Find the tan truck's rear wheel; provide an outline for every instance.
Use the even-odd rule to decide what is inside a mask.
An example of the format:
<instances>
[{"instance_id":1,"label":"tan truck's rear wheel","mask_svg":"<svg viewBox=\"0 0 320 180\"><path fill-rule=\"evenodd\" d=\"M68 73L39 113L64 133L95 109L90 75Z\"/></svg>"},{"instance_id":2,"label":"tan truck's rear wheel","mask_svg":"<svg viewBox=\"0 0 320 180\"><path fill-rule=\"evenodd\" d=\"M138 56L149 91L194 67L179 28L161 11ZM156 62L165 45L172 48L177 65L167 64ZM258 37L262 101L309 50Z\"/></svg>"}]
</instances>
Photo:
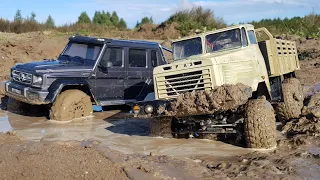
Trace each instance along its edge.
<instances>
[{"instance_id":1,"label":"tan truck's rear wheel","mask_svg":"<svg viewBox=\"0 0 320 180\"><path fill-rule=\"evenodd\" d=\"M304 101L303 91L299 80L295 78L289 78L284 80L282 84L282 88L283 98L284 102L278 104L277 112L278 116L281 121L285 121L294 118L298 118L300 117L303 106L303 99Z\"/></svg>"},{"instance_id":2,"label":"tan truck's rear wheel","mask_svg":"<svg viewBox=\"0 0 320 180\"><path fill-rule=\"evenodd\" d=\"M244 132L247 147L252 148L263 148L268 149L276 147L276 121L273 107L269 102L264 99L255 99L247 102L245 111Z\"/></svg>"},{"instance_id":3,"label":"tan truck's rear wheel","mask_svg":"<svg viewBox=\"0 0 320 180\"><path fill-rule=\"evenodd\" d=\"M151 118L149 121L149 135L152 136L159 136L167 138L169 138L173 137L172 127L172 117L154 117L156 118Z\"/></svg>"},{"instance_id":4,"label":"tan truck's rear wheel","mask_svg":"<svg viewBox=\"0 0 320 180\"><path fill-rule=\"evenodd\" d=\"M65 121L72 120L72 119L84 117L92 115L92 103L90 97L90 96L79 90L67 90L59 94L59 95L51 108L50 116L50 120L51 119L59 121Z\"/></svg>"}]
</instances>

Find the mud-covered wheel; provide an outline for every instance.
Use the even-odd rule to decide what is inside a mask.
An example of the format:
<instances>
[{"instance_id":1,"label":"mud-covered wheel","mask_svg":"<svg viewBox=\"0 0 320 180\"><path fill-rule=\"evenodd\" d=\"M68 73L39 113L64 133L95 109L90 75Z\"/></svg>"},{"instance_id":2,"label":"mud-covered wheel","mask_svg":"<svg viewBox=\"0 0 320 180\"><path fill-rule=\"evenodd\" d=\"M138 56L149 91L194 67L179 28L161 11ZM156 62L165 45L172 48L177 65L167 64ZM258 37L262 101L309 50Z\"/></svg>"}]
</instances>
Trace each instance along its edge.
<instances>
[{"instance_id":1,"label":"mud-covered wheel","mask_svg":"<svg viewBox=\"0 0 320 180\"><path fill-rule=\"evenodd\" d=\"M72 120L72 119L84 117L92 115L92 104L91 100L89 96L83 92L79 90L67 90L58 95L57 99L56 100L51 108L50 117L50 119L60 121L65 121Z\"/></svg>"},{"instance_id":2,"label":"mud-covered wheel","mask_svg":"<svg viewBox=\"0 0 320 180\"><path fill-rule=\"evenodd\" d=\"M261 148L268 149L276 147L276 121L274 113L274 109L270 103L264 99L255 99L247 102L245 109L244 132L247 147L252 148Z\"/></svg>"},{"instance_id":3,"label":"mud-covered wheel","mask_svg":"<svg viewBox=\"0 0 320 180\"><path fill-rule=\"evenodd\" d=\"M301 114L302 111L304 98L303 93L302 87L299 80L295 78L288 78L283 81L282 86L283 100L285 101L278 104L277 111L278 117L280 121L285 121L289 120L293 118L299 118Z\"/></svg>"},{"instance_id":4,"label":"mud-covered wheel","mask_svg":"<svg viewBox=\"0 0 320 180\"><path fill-rule=\"evenodd\" d=\"M20 114L23 114L29 110L30 105L29 105L25 103L14 99L10 97L9 97L6 104L6 108L8 111Z\"/></svg>"},{"instance_id":5,"label":"mud-covered wheel","mask_svg":"<svg viewBox=\"0 0 320 180\"><path fill-rule=\"evenodd\" d=\"M156 137L159 136L167 138L169 138L173 137L172 126L172 117L154 117L149 120L149 135L152 136Z\"/></svg>"}]
</instances>

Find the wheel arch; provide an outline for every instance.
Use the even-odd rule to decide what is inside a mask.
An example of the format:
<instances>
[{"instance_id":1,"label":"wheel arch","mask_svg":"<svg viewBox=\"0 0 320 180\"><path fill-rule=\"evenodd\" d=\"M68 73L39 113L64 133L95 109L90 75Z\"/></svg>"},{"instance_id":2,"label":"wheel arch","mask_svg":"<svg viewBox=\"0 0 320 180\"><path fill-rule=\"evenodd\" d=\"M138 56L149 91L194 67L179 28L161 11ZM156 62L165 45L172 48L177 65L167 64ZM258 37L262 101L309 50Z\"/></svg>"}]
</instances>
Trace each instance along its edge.
<instances>
[{"instance_id":1,"label":"wheel arch","mask_svg":"<svg viewBox=\"0 0 320 180\"><path fill-rule=\"evenodd\" d=\"M54 102L59 94L67 90L74 89L80 90L81 91L85 93L89 96L90 96L92 102L96 103L96 100L94 96L93 91L90 87L90 86L87 82L83 80L79 81L80 80L75 81L61 80L57 80L52 83L52 84L48 89L49 93L46 99L51 102Z\"/></svg>"},{"instance_id":2,"label":"wheel arch","mask_svg":"<svg viewBox=\"0 0 320 180\"><path fill-rule=\"evenodd\" d=\"M259 82L257 85L256 89L253 93L252 97L255 99L261 96L265 96L267 100L271 100L271 96L270 91L265 81L261 81L263 82Z\"/></svg>"}]
</instances>

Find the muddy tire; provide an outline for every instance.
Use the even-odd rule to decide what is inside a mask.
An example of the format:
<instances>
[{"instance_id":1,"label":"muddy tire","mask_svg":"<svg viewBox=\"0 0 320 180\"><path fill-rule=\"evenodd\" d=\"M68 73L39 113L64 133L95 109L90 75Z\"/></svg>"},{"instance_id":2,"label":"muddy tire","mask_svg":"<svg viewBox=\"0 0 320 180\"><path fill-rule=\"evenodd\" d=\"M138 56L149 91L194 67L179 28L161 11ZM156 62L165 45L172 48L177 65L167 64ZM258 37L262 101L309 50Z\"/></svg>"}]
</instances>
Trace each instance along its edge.
<instances>
[{"instance_id":1,"label":"muddy tire","mask_svg":"<svg viewBox=\"0 0 320 180\"><path fill-rule=\"evenodd\" d=\"M72 120L72 119L84 117L92 115L92 103L90 97L90 96L79 90L67 90L59 94L51 108L50 115L50 119L60 121L65 121Z\"/></svg>"},{"instance_id":2,"label":"muddy tire","mask_svg":"<svg viewBox=\"0 0 320 180\"><path fill-rule=\"evenodd\" d=\"M289 78L284 80L282 84L282 88L283 98L284 102L279 103L277 109L277 114L280 121L284 122L291 119L300 117L302 111L304 98L303 93L303 91L299 80L295 78Z\"/></svg>"},{"instance_id":3,"label":"muddy tire","mask_svg":"<svg viewBox=\"0 0 320 180\"><path fill-rule=\"evenodd\" d=\"M167 138L171 138L173 137L172 126L172 117L154 117L156 118L151 118L149 121L149 135L152 136L156 137L159 136Z\"/></svg>"},{"instance_id":4,"label":"muddy tire","mask_svg":"<svg viewBox=\"0 0 320 180\"><path fill-rule=\"evenodd\" d=\"M268 149L276 147L276 121L274 113L274 109L270 103L264 99L255 99L247 102L245 109L244 133L245 138L247 147L252 148L259 148Z\"/></svg>"},{"instance_id":5,"label":"muddy tire","mask_svg":"<svg viewBox=\"0 0 320 180\"><path fill-rule=\"evenodd\" d=\"M6 108L8 111L20 114L23 114L28 111L28 107L29 107L31 106L25 103L14 99L10 97L9 97L6 104Z\"/></svg>"}]
</instances>

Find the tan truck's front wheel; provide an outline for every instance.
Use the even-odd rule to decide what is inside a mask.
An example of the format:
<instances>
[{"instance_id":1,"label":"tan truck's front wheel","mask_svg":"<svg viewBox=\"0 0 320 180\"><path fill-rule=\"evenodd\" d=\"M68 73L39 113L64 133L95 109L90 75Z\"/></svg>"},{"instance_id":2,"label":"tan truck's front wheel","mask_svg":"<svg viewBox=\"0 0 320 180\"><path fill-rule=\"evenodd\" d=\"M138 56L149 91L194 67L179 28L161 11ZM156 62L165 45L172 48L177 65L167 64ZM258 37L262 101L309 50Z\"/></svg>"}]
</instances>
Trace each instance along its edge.
<instances>
[{"instance_id":1,"label":"tan truck's front wheel","mask_svg":"<svg viewBox=\"0 0 320 180\"><path fill-rule=\"evenodd\" d=\"M255 99L247 102L245 112L244 130L247 147L252 148L261 148L268 149L276 147L276 121L273 107L269 102L264 99Z\"/></svg>"},{"instance_id":2,"label":"tan truck's front wheel","mask_svg":"<svg viewBox=\"0 0 320 180\"><path fill-rule=\"evenodd\" d=\"M283 81L282 86L283 100L285 101L278 104L277 113L280 120L283 121L289 120L293 118L298 118L300 117L303 106L303 99L304 101L303 91L299 80L295 78L288 78Z\"/></svg>"},{"instance_id":3,"label":"tan truck's front wheel","mask_svg":"<svg viewBox=\"0 0 320 180\"><path fill-rule=\"evenodd\" d=\"M169 138L173 137L172 133L172 117L154 117L149 120L149 132L150 136L159 136L167 138Z\"/></svg>"},{"instance_id":4,"label":"tan truck's front wheel","mask_svg":"<svg viewBox=\"0 0 320 180\"><path fill-rule=\"evenodd\" d=\"M51 108L50 117L50 119L60 121L65 121L72 120L72 119L84 117L92 115L92 103L90 97L90 96L79 90L67 90L59 94L59 95Z\"/></svg>"}]
</instances>

